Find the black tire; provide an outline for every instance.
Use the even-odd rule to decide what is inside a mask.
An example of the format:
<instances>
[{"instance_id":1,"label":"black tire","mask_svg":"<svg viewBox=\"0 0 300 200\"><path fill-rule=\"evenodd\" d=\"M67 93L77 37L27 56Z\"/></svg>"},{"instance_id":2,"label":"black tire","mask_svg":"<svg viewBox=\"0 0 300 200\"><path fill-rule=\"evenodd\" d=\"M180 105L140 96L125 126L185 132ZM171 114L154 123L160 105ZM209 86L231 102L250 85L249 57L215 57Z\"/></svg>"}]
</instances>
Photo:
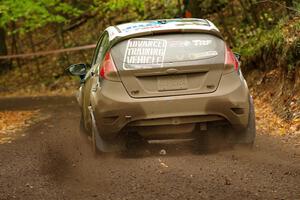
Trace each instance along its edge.
<instances>
[{"instance_id":1,"label":"black tire","mask_svg":"<svg viewBox=\"0 0 300 200\"><path fill-rule=\"evenodd\" d=\"M103 153L98 149L97 145L96 136L96 134L97 134L95 130L95 126L93 125L91 133L91 141L92 151L94 155L94 156L98 156L99 155Z\"/></svg>"},{"instance_id":2,"label":"black tire","mask_svg":"<svg viewBox=\"0 0 300 200\"><path fill-rule=\"evenodd\" d=\"M98 155L98 151L95 147L95 138L94 140L92 131L88 131L85 127L84 124L84 120L82 115L80 119L79 132L79 139L81 143L79 147L85 151L87 150L88 154L91 154L91 151L89 150L92 150L93 155Z\"/></svg>"},{"instance_id":3,"label":"black tire","mask_svg":"<svg viewBox=\"0 0 300 200\"><path fill-rule=\"evenodd\" d=\"M80 134L82 135L87 134L87 132L84 126L84 120L82 114L80 120L80 125L79 130L80 128Z\"/></svg>"},{"instance_id":4,"label":"black tire","mask_svg":"<svg viewBox=\"0 0 300 200\"><path fill-rule=\"evenodd\" d=\"M252 97L250 97L250 104L249 113L248 124L247 128L238 134L238 139L237 144L242 146L251 148L253 147L256 135L256 127L255 116L255 112L254 105Z\"/></svg>"}]
</instances>

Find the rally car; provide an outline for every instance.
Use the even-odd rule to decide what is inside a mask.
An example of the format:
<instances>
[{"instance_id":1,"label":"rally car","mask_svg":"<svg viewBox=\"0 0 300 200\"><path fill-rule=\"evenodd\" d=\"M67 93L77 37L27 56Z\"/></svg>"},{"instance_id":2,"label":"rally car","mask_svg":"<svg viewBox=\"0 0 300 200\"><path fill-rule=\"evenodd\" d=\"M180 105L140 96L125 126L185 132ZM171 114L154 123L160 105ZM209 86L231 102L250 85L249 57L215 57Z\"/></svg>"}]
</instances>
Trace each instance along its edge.
<instances>
[{"instance_id":1,"label":"rally car","mask_svg":"<svg viewBox=\"0 0 300 200\"><path fill-rule=\"evenodd\" d=\"M103 31L97 44L90 64L72 64L68 69L72 75L80 76L81 82L77 98L82 111L81 127L91 138L94 150L105 152L116 151L126 148L128 140L139 138L144 141L155 140L190 138L200 141L203 135L215 135L216 130L222 136L224 143L248 145L252 146L256 134L254 105L245 80L241 72L239 59L228 46L217 27L211 21L203 19L188 18L183 19L166 19L127 23L109 27Z\"/></svg>"}]
</instances>

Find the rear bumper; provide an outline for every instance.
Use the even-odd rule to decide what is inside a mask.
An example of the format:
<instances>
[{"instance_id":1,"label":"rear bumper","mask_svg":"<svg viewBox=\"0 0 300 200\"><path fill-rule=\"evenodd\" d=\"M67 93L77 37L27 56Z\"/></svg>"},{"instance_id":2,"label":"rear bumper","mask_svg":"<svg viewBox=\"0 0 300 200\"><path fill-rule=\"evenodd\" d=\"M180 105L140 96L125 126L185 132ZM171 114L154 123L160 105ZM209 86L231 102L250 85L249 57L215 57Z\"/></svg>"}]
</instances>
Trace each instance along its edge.
<instances>
[{"instance_id":1,"label":"rear bumper","mask_svg":"<svg viewBox=\"0 0 300 200\"><path fill-rule=\"evenodd\" d=\"M92 92L91 101L99 133L103 138L113 138L128 125L135 124L141 125L142 121L153 119L167 119L160 123L168 123L168 120L178 125L190 122L189 120L184 121L185 117L191 118L195 117L199 120L204 121L210 121L222 118L226 120L236 129L247 128L249 111L249 92L245 81L233 72L222 76L218 89L213 93L164 97L150 98L143 98L139 99L130 97L121 82L104 81L101 86L96 92Z\"/></svg>"}]
</instances>

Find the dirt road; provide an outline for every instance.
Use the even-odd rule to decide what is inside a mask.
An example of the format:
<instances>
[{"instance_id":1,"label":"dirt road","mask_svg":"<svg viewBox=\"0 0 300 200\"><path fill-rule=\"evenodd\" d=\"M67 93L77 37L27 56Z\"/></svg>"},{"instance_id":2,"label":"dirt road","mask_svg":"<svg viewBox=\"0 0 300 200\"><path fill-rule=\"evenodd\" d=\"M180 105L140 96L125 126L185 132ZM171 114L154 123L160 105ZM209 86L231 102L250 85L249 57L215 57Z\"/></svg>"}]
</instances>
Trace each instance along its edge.
<instances>
[{"instance_id":1,"label":"dirt road","mask_svg":"<svg viewBox=\"0 0 300 200\"><path fill-rule=\"evenodd\" d=\"M255 147L252 151L239 149L226 149L216 152L207 152L195 151L187 143L173 144L154 144L139 150L135 153L110 155L103 157L94 158L86 140L79 135L79 123L80 113L74 98L65 97L48 97L46 98L36 98L8 99L0 100L0 110L22 110L39 109L47 117L24 131L23 136L9 144L0 144L0 199L73 199L137 199L161 200L166 199L300 199L300 149L290 144L284 144L279 138L258 134ZM166 149L166 155L159 154L161 149Z\"/></svg>"}]
</instances>

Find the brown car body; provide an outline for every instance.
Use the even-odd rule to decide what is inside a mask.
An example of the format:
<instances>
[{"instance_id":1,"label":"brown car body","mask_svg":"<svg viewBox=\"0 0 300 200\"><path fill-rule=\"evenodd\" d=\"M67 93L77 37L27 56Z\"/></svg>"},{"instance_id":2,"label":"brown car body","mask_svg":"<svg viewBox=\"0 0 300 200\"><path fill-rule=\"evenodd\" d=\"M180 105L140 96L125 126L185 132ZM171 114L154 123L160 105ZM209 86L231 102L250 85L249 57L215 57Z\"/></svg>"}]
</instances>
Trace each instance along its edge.
<instances>
[{"instance_id":1,"label":"brown car body","mask_svg":"<svg viewBox=\"0 0 300 200\"><path fill-rule=\"evenodd\" d=\"M222 126L230 127L237 137L236 142L253 144L255 133L254 107L246 82L242 75L241 71L231 64L226 63L226 54L228 50L218 29L209 20L195 19L173 19L171 20L156 20L124 24L107 28L99 39L92 62L91 69L85 73L77 98L82 110L82 124L84 129L91 134L94 141L95 148L105 151L111 147L119 143L121 138L128 137L134 133L148 140L176 138L187 138L196 135L213 127ZM112 65L115 70L110 70Z\"/></svg>"}]
</instances>

